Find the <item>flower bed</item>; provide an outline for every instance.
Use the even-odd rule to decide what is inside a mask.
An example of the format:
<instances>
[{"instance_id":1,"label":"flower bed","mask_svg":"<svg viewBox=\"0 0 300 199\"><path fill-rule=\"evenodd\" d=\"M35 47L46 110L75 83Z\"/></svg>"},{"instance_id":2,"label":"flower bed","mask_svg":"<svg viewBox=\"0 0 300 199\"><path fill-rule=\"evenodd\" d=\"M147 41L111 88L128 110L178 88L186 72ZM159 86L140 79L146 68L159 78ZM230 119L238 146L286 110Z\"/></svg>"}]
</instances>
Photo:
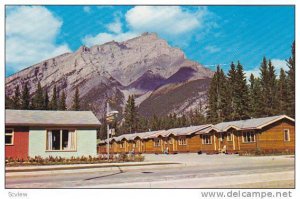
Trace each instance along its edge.
<instances>
[{"instance_id":1,"label":"flower bed","mask_svg":"<svg viewBox=\"0 0 300 199\"><path fill-rule=\"evenodd\" d=\"M69 158L57 157L50 156L45 158L40 157L42 156L29 157L26 159L20 159L6 158L6 166L26 166L47 165L60 165L81 164L89 164L104 163L111 162L109 163L130 162L140 162L144 161L144 157L140 154L132 155L134 154L117 154L113 155L110 155L110 157L108 161L106 155L100 155L96 157L89 156L73 157Z\"/></svg>"}]
</instances>

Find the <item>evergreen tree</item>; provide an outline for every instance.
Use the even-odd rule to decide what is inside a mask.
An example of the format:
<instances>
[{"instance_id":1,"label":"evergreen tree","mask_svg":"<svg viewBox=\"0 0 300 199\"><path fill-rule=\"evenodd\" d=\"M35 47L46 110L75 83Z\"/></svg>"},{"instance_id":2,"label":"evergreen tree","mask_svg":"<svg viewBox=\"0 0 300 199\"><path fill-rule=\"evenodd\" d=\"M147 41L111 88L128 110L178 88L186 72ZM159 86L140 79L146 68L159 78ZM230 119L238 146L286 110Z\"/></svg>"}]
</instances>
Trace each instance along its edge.
<instances>
[{"instance_id":1,"label":"evergreen tree","mask_svg":"<svg viewBox=\"0 0 300 199\"><path fill-rule=\"evenodd\" d=\"M31 110L35 110L36 109L35 105L34 98L31 98L30 100L29 109Z\"/></svg>"},{"instance_id":2,"label":"evergreen tree","mask_svg":"<svg viewBox=\"0 0 300 199\"><path fill-rule=\"evenodd\" d=\"M228 83L229 97L228 102L229 100L229 108L228 112L231 113L225 118L228 120L234 120L237 116L237 96L237 83L236 79L237 77L237 73L236 68L234 63L232 61L230 70L228 72Z\"/></svg>"},{"instance_id":3,"label":"evergreen tree","mask_svg":"<svg viewBox=\"0 0 300 199\"><path fill-rule=\"evenodd\" d=\"M160 128L160 122L161 124L160 119L156 114L154 114L151 119L150 124L150 129L153 131L161 129Z\"/></svg>"},{"instance_id":4,"label":"evergreen tree","mask_svg":"<svg viewBox=\"0 0 300 199\"><path fill-rule=\"evenodd\" d=\"M183 114L180 118L180 126L178 127L184 127L189 126L188 121L185 114Z\"/></svg>"},{"instance_id":5,"label":"evergreen tree","mask_svg":"<svg viewBox=\"0 0 300 199\"><path fill-rule=\"evenodd\" d=\"M49 100L48 91L49 90L45 89L44 96L43 109L45 110L49 110Z\"/></svg>"},{"instance_id":6,"label":"evergreen tree","mask_svg":"<svg viewBox=\"0 0 300 199\"><path fill-rule=\"evenodd\" d=\"M20 94L19 85L17 85L15 89L15 93L13 97L12 98L12 105L13 109L20 109L21 107L20 98Z\"/></svg>"},{"instance_id":7,"label":"evergreen tree","mask_svg":"<svg viewBox=\"0 0 300 199\"><path fill-rule=\"evenodd\" d=\"M50 109L53 110L57 110L58 109L57 94L56 85L54 85L52 94L52 98L50 102Z\"/></svg>"},{"instance_id":8,"label":"evergreen tree","mask_svg":"<svg viewBox=\"0 0 300 199\"><path fill-rule=\"evenodd\" d=\"M137 129L138 119L135 103L134 96L129 95L125 108L124 116L125 120L124 126L125 124L125 130L130 133L135 132L136 132Z\"/></svg>"},{"instance_id":9,"label":"evergreen tree","mask_svg":"<svg viewBox=\"0 0 300 199\"><path fill-rule=\"evenodd\" d=\"M27 81L24 86L22 91L21 104L21 109L26 110L30 109L30 95Z\"/></svg>"},{"instance_id":10,"label":"evergreen tree","mask_svg":"<svg viewBox=\"0 0 300 199\"><path fill-rule=\"evenodd\" d=\"M287 80L288 80L288 89L287 106L287 111L288 115L294 118L295 118L295 42L293 42L291 52L291 57L287 60L287 64L289 68Z\"/></svg>"},{"instance_id":11,"label":"evergreen tree","mask_svg":"<svg viewBox=\"0 0 300 199\"><path fill-rule=\"evenodd\" d=\"M218 109L218 84L220 69L218 65L217 70L218 71L216 71L210 83L210 86L208 92L208 105L207 116L209 121L213 123L217 123L218 121L218 117L217 113Z\"/></svg>"},{"instance_id":12,"label":"evergreen tree","mask_svg":"<svg viewBox=\"0 0 300 199\"><path fill-rule=\"evenodd\" d=\"M107 125L106 116L104 115L101 119L100 121L101 123L100 131L98 137L97 135L98 139L107 139Z\"/></svg>"},{"instance_id":13,"label":"evergreen tree","mask_svg":"<svg viewBox=\"0 0 300 199\"><path fill-rule=\"evenodd\" d=\"M13 106L13 102L11 98L5 94L5 109L13 109L14 107Z\"/></svg>"},{"instance_id":14,"label":"evergreen tree","mask_svg":"<svg viewBox=\"0 0 300 199\"><path fill-rule=\"evenodd\" d=\"M259 115L262 117L267 116L269 115L268 111L268 107L269 89L269 74L267 61L266 57L264 57L260 67L260 73L261 91L261 95L259 98L259 100L261 100L260 104L262 105Z\"/></svg>"},{"instance_id":15,"label":"evergreen tree","mask_svg":"<svg viewBox=\"0 0 300 199\"><path fill-rule=\"evenodd\" d=\"M249 102L248 89L245 75L243 70L243 66L238 61L236 75L235 94L236 106L235 108L236 114L234 119L245 119L249 118L249 108L248 104Z\"/></svg>"},{"instance_id":16,"label":"evergreen tree","mask_svg":"<svg viewBox=\"0 0 300 199\"><path fill-rule=\"evenodd\" d=\"M77 86L75 92L73 99L73 101L72 110L77 111L81 110L80 109L80 103L79 94L79 90Z\"/></svg>"},{"instance_id":17,"label":"evergreen tree","mask_svg":"<svg viewBox=\"0 0 300 199\"><path fill-rule=\"evenodd\" d=\"M256 79L253 74L252 75L251 73L249 83L250 81L249 90L249 116L252 117L256 118L261 116L261 111L260 111L262 106L261 103L262 102L261 97L262 97L261 90L261 86L260 81L257 77Z\"/></svg>"},{"instance_id":18,"label":"evergreen tree","mask_svg":"<svg viewBox=\"0 0 300 199\"><path fill-rule=\"evenodd\" d=\"M144 132L149 130L148 124L148 120L145 118L144 117L140 117L138 127L138 132Z\"/></svg>"},{"instance_id":19,"label":"evergreen tree","mask_svg":"<svg viewBox=\"0 0 300 199\"><path fill-rule=\"evenodd\" d=\"M281 67L280 74L278 82L278 92L277 99L279 100L278 104L278 108L277 110L278 114L287 114L288 108L287 95L288 97L288 84L286 75L284 70Z\"/></svg>"},{"instance_id":20,"label":"evergreen tree","mask_svg":"<svg viewBox=\"0 0 300 199\"><path fill-rule=\"evenodd\" d=\"M175 113L173 114L169 114L169 118L170 122L169 129L172 128L176 127L175 126L176 120L176 114Z\"/></svg>"},{"instance_id":21,"label":"evergreen tree","mask_svg":"<svg viewBox=\"0 0 300 199\"><path fill-rule=\"evenodd\" d=\"M37 90L33 98L32 105L33 108L34 106L34 109L39 110L43 110L44 108L44 99L43 92L40 82L38 82Z\"/></svg>"},{"instance_id":22,"label":"evergreen tree","mask_svg":"<svg viewBox=\"0 0 300 199\"><path fill-rule=\"evenodd\" d=\"M66 96L64 91L63 89L62 94L59 101L59 110L63 110L63 111L67 109L66 104Z\"/></svg>"},{"instance_id":23,"label":"evergreen tree","mask_svg":"<svg viewBox=\"0 0 300 199\"><path fill-rule=\"evenodd\" d=\"M276 114L276 110L278 110L278 105L277 90L278 90L277 86L277 82L275 69L270 59L268 63L269 80L268 85L269 89L268 104L268 114L270 115L274 115Z\"/></svg>"}]
</instances>

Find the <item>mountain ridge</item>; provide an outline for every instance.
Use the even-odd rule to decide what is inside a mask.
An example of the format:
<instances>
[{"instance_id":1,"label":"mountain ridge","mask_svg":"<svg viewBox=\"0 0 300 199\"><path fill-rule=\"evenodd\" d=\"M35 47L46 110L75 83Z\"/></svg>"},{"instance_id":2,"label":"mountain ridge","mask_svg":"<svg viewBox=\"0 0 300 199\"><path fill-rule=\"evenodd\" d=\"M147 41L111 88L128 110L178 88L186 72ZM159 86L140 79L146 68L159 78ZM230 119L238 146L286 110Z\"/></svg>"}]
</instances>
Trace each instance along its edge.
<instances>
[{"instance_id":1,"label":"mountain ridge","mask_svg":"<svg viewBox=\"0 0 300 199\"><path fill-rule=\"evenodd\" d=\"M65 53L49 59L40 62L24 69L6 78L5 83L5 94L12 97L15 88L18 84L21 88L27 81L31 93L35 93L37 83L40 82L43 88L48 90L51 97L52 89L55 84L59 90L64 90L67 95L67 107L71 106L72 99L76 87L79 87L80 93L80 98L85 108L93 110L97 117L101 118L105 111L105 102L109 99L114 99L116 104L116 108L121 111L128 96L133 94L140 98L139 105L144 101L151 92L153 92L160 87L170 85L175 83L180 84L191 81L201 79L210 79L214 73L196 62L188 60L183 52L178 48L173 48L164 40L158 37L157 33L145 33L140 36L121 42L112 41L107 43L90 47L82 46L72 53Z\"/></svg>"}]
</instances>

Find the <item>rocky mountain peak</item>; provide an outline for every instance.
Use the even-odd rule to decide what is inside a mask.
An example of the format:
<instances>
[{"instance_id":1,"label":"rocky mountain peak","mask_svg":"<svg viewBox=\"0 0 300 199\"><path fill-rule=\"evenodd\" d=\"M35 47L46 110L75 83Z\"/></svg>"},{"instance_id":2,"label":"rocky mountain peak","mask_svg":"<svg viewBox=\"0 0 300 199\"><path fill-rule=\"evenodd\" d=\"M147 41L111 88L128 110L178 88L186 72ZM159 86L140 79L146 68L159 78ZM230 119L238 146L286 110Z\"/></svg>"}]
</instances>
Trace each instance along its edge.
<instances>
[{"instance_id":1,"label":"rocky mountain peak","mask_svg":"<svg viewBox=\"0 0 300 199\"><path fill-rule=\"evenodd\" d=\"M67 95L67 104L70 108L76 86L79 87L81 100L88 109L93 109L98 117L102 117L105 107L105 103L108 98L114 99L121 108L124 102L129 94L136 94L140 102L146 99L155 89L170 84L185 82L201 79L212 78L213 72L198 63L188 60L181 49L172 47L163 39L159 38L156 33L143 33L142 35L123 42L118 42L112 41L101 45L97 45L90 47L82 46L73 53L67 53L41 62L25 69L7 78L6 79L6 94L11 97L17 84L21 87L27 81L31 93L35 93L37 82L40 81L42 86L49 91L50 97L54 85L58 86L58 90L64 90Z\"/></svg>"}]
</instances>

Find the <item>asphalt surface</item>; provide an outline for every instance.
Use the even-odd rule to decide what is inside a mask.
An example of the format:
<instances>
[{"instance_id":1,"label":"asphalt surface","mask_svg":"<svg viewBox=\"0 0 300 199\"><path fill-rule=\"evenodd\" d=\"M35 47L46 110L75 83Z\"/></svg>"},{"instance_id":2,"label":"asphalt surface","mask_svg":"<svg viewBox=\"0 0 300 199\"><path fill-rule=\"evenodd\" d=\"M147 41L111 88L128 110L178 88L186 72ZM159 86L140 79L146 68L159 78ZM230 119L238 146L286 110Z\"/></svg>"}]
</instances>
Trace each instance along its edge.
<instances>
[{"instance_id":1,"label":"asphalt surface","mask_svg":"<svg viewBox=\"0 0 300 199\"><path fill-rule=\"evenodd\" d=\"M169 181L183 179L203 179L226 176L230 177L246 175L258 176L266 173L277 174L285 172L294 172L294 162L289 160L288 161L276 162L273 164L266 164L262 161L255 164L254 163L248 164L245 161L244 164L232 164L216 165L212 164L207 166L199 165L185 166L183 165L177 168L169 168L165 166L161 168L152 168L148 166L135 170L119 167L119 171L96 171L84 173L72 173L48 175L42 176L10 177L6 177L6 188L82 188L80 187L89 188L105 187L114 188L114 184L120 184L153 182L158 181ZM293 188L294 184L293 180L279 179L276 181L271 181L269 187L264 183L249 183L250 188L287 188ZM222 186L225 187L244 187L239 185ZM175 187L181 187L180 184Z\"/></svg>"}]
</instances>

